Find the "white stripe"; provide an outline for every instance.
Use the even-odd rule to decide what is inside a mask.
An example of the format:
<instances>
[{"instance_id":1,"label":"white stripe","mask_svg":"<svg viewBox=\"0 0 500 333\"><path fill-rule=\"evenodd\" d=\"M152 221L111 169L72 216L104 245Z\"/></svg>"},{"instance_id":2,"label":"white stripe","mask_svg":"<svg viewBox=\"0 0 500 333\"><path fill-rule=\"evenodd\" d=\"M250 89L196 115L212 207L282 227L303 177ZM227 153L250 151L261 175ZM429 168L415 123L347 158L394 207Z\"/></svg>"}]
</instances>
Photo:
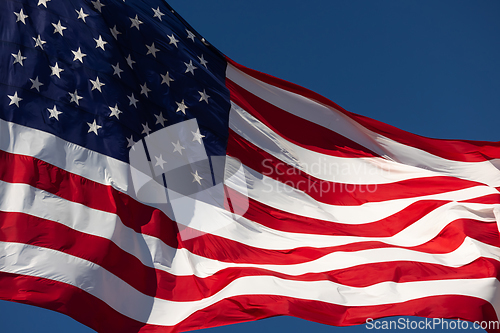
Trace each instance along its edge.
<instances>
[{"instance_id":1,"label":"white stripe","mask_svg":"<svg viewBox=\"0 0 500 333\"><path fill-rule=\"evenodd\" d=\"M297 215L334 222L349 224L359 224L375 222L399 212L413 203L423 200L435 200L458 201L468 200L491 194L499 194L496 189L486 186L477 186L465 189L430 195L401 199L397 199L378 202L369 202L362 205L354 206L332 205L319 202L307 194L292 187L261 174L247 166L243 166L245 171L247 187L229 180L225 185L257 201L273 208ZM231 170L239 167L239 162L228 157L227 168ZM333 194L329 188L323 189L317 186L321 193L329 196Z\"/></svg>"},{"instance_id":2,"label":"white stripe","mask_svg":"<svg viewBox=\"0 0 500 333\"><path fill-rule=\"evenodd\" d=\"M66 141L49 133L27 127L0 119L0 150L15 154L31 156L51 164L72 173L104 185L111 185L116 189L125 193L129 192L129 165L121 161Z\"/></svg>"},{"instance_id":3,"label":"white stripe","mask_svg":"<svg viewBox=\"0 0 500 333\"><path fill-rule=\"evenodd\" d=\"M232 103L229 122L230 128L239 135L257 147L263 150L287 164L292 166L316 178L328 181L349 184L386 184L410 179L439 176L438 173L376 157L356 158L348 158L332 156L309 150L295 144L285 139L236 104ZM262 164L266 172L270 173L277 169L271 162L264 160Z\"/></svg>"},{"instance_id":4,"label":"white stripe","mask_svg":"<svg viewBox=\"0 0 500 333\"><path fill-rule=\"evenodd\" d=\"M0 271L10 273L45 278L75 286L100 299L122 314L138 321L150 324L171 326L179 323L195 312L214 304L226 298L243 295L276 295L324 302L346 306L368 306L403 302L426 297L444 295L460 295L480 298L495 304L496 299L492 298L500 284L496 278L444 280L440 281L422 281L401 283L385 282L361 288L350 287L327 281L316 281L310 282L286 280L270 276L257 276L243 277L232 282L217 294L199 301L187 302L176 302L158 299L144 295L101 267L82 259L49 249L15 243L0 242L0 251L5 255L0 258Z\"/></svg>"},{"instance_id":5,"label":"white stripe","mask_svg":"<svg viewBox=\"0 0 500 333\"><path fill-rule=\"evenodd\" d=\"M150 203L139 200L134 188L131 176L130 165L126 163L103 154L88 149L62 139L49 133L6 121L0 119L0 150L15 154L33 157L53 165L61 169L103 185L110 186L119 191L148 206L154 207L164 212L167 216L171 216L171 212L166 205Z\"/></svg>"},{"instance_id":6,"label":"white stripe","mask_svg":"<svg viewBox=\"0 0 500 333\"><path fill-rule=\"evenodd\" d=\"M337 110L302 96L265 83L242 72L231 65L227 65L226 76L241 87L248 91L285 111L338 133L351 140L375 152L380 155L401 163L441 173L447 175L480 182L495 187L500 186L500 171L498 167L499 161L472 162L462 162L445 159L416 148L404 145L367 129Z\"/></svg>"}]
</instances>

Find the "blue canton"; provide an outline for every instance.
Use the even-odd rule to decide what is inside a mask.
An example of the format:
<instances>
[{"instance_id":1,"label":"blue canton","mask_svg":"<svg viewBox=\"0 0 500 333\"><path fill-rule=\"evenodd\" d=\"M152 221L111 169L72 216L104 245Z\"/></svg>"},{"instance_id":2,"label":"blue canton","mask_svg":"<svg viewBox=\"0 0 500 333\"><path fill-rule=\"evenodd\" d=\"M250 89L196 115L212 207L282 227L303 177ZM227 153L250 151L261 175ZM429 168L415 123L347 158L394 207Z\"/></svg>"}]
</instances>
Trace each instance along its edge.
<instances>
[{"instance_id":1,"label":"blue canton","mask_svg":"<svg viewBox=\"0 0 500 333\"><path fill-rule=\"evenodd\" d=\"M30 0L18 1L2 0L0 4L0 67L0 117L5 120L47 132L84 147L126 162L129 158L129 148L142 138L165 127L193 118L197 120L208 155L224 155L228 136L229 92L224 84L226 64L224 56L208 43L163 1L157 0L136 1L110 0L83 1L79 0Z\"/></svg>"}]
</instances>

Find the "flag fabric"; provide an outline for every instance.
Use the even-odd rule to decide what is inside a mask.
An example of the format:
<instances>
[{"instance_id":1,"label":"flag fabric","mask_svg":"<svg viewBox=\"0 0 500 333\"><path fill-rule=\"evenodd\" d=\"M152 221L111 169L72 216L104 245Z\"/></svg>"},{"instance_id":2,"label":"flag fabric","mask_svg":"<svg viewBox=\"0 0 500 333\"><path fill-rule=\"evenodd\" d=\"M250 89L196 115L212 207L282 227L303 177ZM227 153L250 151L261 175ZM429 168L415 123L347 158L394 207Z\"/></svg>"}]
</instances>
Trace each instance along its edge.
<instances>
[{"instance_id":1,"label":"flag fabric","mask_svg":"<svg viewBox=\"0 0 500 333\"><path fill-rule=\"evenodd\" d=\"M160 332L183 331L286 315L337 326L363 324L369 318L401 315L481 321L499 321L500 219L500 143L423 138L347 111L327 99L301 87L238 65L214 48L163 0L4 0L0 2L0 26L0 299L30 304L61 312L100 332ZM185 135L166 140L162 148L174 157L193 152L189 145L203 144L205 162L225 155L224 171L244 170L244 179L223 178L226 201L195 224L176 224L174 203L144 201L132 175L134 146L154 172L164 168L166 155L153 154L148 139L171 126L178 126ZM186 173L191 187L201 185L211 175L192 171ZM218 225L217 219L232 220ZM168 188L168 182L155 184ZM206 170L214 167L204 162Z\"/></svg>"}]
</instances>

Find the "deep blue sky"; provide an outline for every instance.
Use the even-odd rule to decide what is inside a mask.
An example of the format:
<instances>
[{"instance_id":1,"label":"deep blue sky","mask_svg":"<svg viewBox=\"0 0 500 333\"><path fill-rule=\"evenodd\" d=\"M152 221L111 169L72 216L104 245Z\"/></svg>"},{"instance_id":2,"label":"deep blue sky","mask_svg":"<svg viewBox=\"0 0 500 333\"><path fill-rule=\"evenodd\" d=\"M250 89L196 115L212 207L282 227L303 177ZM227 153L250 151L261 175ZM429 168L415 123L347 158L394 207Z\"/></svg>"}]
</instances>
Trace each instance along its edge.
<instances>
[{"instance_id":1,"label":"deep blue sky","mask_svg":"<svg viewBox=\"0 0 500 333\"><path fill-rule=\"evenodd\" d=\"M347 110L377 119L414 133L429 137L500 141L500 0L463 0L311 0L307 1L289 0L169 0L170 4L205 38L232 59L244 65L296 83L326 96ZM0 302L0 332L16 332L51 333L68 332L81 333L93 331L64 316L49 311L7 302ZM258 322L207 330L212 333L237 331L241 333L252 332L371 332L362 326L341 329L290 318L273 318Z\"/></svg>"}]
</instances>

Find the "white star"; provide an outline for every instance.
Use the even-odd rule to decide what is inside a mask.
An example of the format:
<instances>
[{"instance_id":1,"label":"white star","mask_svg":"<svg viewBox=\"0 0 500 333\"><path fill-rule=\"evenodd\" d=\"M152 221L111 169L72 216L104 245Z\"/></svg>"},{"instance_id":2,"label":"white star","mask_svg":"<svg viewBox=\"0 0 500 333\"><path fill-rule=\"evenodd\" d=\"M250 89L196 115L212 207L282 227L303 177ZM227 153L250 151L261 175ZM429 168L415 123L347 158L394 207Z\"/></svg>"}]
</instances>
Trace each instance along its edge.
<instances>
[{"instance_id":1,"label":"white star","mask_svg":"<svg viewBox=\"0 0 500 333\"><path fill-rule=\"evenodd\" d=\"M79 100L84 98L82 97L77 94L77 91L76 88L74 93L70 93L69 91L69 95L71 96L70 104L71 102L75 102L78 106L79 104Z\"/></svg>"},{"instance_id":2,"label":"white star","mask_svg":"<svg viewBox=\"0 0 500 333\"><path fill-rule=\"evenodd\" d=\"M177 43L180 41L176 39L173 33L171 36L168 36L167 34L167 36L170 40L169 44L174 44L178 49Z\"/></svg>"},{"instance_id":3,"label":"white star","mask_svg":"<svg viewBox=\"0 0 500 333\"><path fill-rule=\"evenodd\" d=\"M210 98L211 97L207 94L206 93L204 88L203 92L198 92L201 96L199 100L201 103L201 101L205 101L208 105L208 98Z\"/></svg>"},{"instance_id":4,"label":"white star","mask_svg":"<svg viewBox=\"0 0 500 333\"><path fill-rule=\"evenodd\" d=\"M48 108L47 110L50 112L49 120L51 118L56 118L56 120L59 120L58 117L59 114L62 114L62 112L58 111L56 105L54 105L53 109Z\"/></svg>"},{"instance_id":5,"label":"white star","mask_svg":"<svg viewBox=\"0 0 500 333\"><path fill-rule=\"evenodd\" d=\"M163 170L164 168L164 166L163 165L167 163L167 162L163 160L162 155L161 153L159 157L155 156L154 156L156 160L156 162L155 166L160 166Z\"/></svg>"},{"instance_id":6,"label":"white star","mask_svg":"<svg viewBox=\"0 0 500 333\"><path fill-rule=\"evenodd\" d=\"M161 84L162 84L166 83L170 88L170 82L171 82L175 81L169 76L169 72L168 72L164 75L160 74L161 78L162 76L162 80Z\"/></svg>"},{"instance_id":7,"label":"white star","mask_svg":"<svg viewBox=\"0 0 500 333\"><path fill-rule=\"evenodd\" d=\"M55 65L56 66L48 66L50 67L52 71L51 75L56 75L59 79L60 77L60 73L65 70L61 68L59 68L57 61Z\"/></svg>"},{"instance_id":8,"label":"white star","mask_svg":"<svg viewBox=\"0 0 500 333\"><path fill-rule=\"evenodd\" d=\"M116 27L116 25L111 29L110 30L112 34L115 39L116 41L117 39L119 34L120 34L122 33L118 31Z\"/></svg>"},{"instance_id":9,"label":"white star","mask_svg":"<svg viewBox=\"0 0 500 333\"><path fill-rule=\"evenodd\" d=\"M157 9L151 8L154 12L155 13L153 17L157 17L161 22L162 20L162 16L166 15L164 14L160 11L159 6Z\"/></svg>"},{"instance_id":10,"label":"white star","mask_svg":"<svg viewBox=\"0 0 500 333\"><path fill-rule=\"evenodd\" d=\"M32 82L32 87L29 89L35 89L33 88L37 89L38 93L40 90L40 86L44 85L43 83L39 82L38 77L38 75L34 80L32 79L29 80Z\"/></svg>"},{"instance_id":11,"label":"white star","mask_svg":"<svg viewBox=\"0 0 500 333\"><path fill-rule=\"evenodd\" d=\"M135 108L137 108L136 102L137 104L138 100L134 97L134 95L132 92L131 96L126 96L128 97L130 102L129 105L130 107L130 105L134 105Z\"/></svg>"},{"instance_id":12,"label":"white star","mask_svg":"<svg viewBox=\"0 0 500 333\"><path fill-rule=\"evenodd\" d=\"M155 124L155 125L157 124L161 124L164 128L164 122L168 120L164 118L162 112L160 112L160 115L153 114L155 115L153 116L155 116L157 120Z\"/></svg>"},{"instance_id":13,"label":"white star","mask_svg":"<svg viewBox=\"0 0 500 333\"><path fill-rule=\"evenodd\" d=\"M185 105L183 98L182 102L176 102L177 106L178 104L178 109L175 111L178 112L180 111L184 114L186 114L185 110L189 108Z\"/></svg>"},{"instance_id":14,"label":"white star","mask_svg":"<svg viewBox=\"0 0 500 333\"><path fill-rule=\"evenodd\" d=\"M191 130L191 134L192 133L194 137L192 141L198 141L198 143L202 144L202 138L205 137L204 135L200 134L200 132L199 127L196 132L192 132Z\"/></svg>"},{"instance_id":15,"label":"white star","mask_svg":"<svg viewBox=\"0 0 500 333\"><path fill-rule=\"evenodd\" d=\"M42 4L43 5L47 8L47 2L49 2L52 0L39 0L37 6L38 4L38 6Z\"/></svg>"},{"instance_id":16,"label":"white star","mask_svg":"<svg viewBox=\"0 0 500 333\"><path fill-rule=\"evenodd\" d=\"M196 169L195 173L191 173L194 177L193 182L198 182L201 186L201 180L203 179L200 175L199 177L198 173Z\"/></svg>"},{"instance_id":17,"label":"white star","mask_svg":"<svg viewBox=\"0 0 500 333\"><path fill-rule=\"evenodd\" d=\"M93 86L91 90L92 91L96 89L100 92L102 93L101 87L105 85L105 84L100 82L99 78L97 75L95 82L94 80L90 80Z\"/></svg>"},{"instance_id":18,"label":"white star","mask_svg":"<svg viewBox=\"0 0 500 333\"><path fill-rule=\"evenodd\" d=\"M40 35L39 34L37 38L32 37L35 42L35 48L38 47L40 47L43 51L43 44L44 44L47 42L42 40Z\"/></svg>"},{"instance_id":19,"label":"white star","mask_svg":"<svg viewBox=\"0 0 500 333\"><path fill-rule=\"evenodd\" d=\"M149 135L150 131L151 133L151 129L149 129L149 127L147 123L146 124L142 124L143 128L143 131L140 133L143 134Z\"/></svg>"},{"instance_id":20,"label":"white star","mask_svg":"<svg viewBox=\"0 0 500 333\"><path fill-rule=\"evenodd\" d=\"M116 65L117 66L113 66L112 64L112 67L114 71L113 75L117 75L120 79L121 77L121 73L124 71L120 69L119 64L118 62Z\"/></svg>"},{"instance_id":21,"label":"white star","mask_svg":"<svg viewBox=\"0 0 500 333\"><path fill-rule=\"evenodd\" d=\"M111 115L110 113L109 117L116 116L117 119L119 119L119 114L123 112L122 111L118 109L118 107L116 103L114 107L109 107L110 111L111 109Z\"/></svg>"},{"instance_id":22,"label":"white star","mask_svg":"<svg viewBox=\"0 0 500 333\"><path fill-rule=\"evenodd\" d=\"M182 147L178 139L177 143L172 142L172 143L174 146L174 151L172 152L179 152L182 156L182 150L186 148Z\"/></svg>"},{"instance_id":23,"label":"white star","mask_svg":"<svg viewBox=\"0 0 500 333\"><path fill-rule=\"evenodd\" d=\"M151 46L146 45L146 46L148 49L147 55L152 54L156 59L156 52L159 52L160 50L155 48L155 46L154 41Z\"/></svg>"},{"instance_id":24,"label":"white star","mask_svg":"<svg viewBox=\"0 0 500 333\"><path fill-rule=\"evenodd\" d=\"M93 123L86 123L90 126L89 127L88 133L93 132L97 135L98 135L98 129L102 128L102 126L96 124L96 120L94 119Z\"/></svg>"},{"instance_id":25,"label":"white star","mask_svg":"<svg viewBox=\"0 0 500 333\"><path fill-rule=\"evenodd\" d=\"M200 61L201 65L203 65L206 69L207 67L208 62L204 59L204 57L202 53L201 57L198 57Z\"/></svg>"},{"instance_id":26,"label":"white star","mask_svg":"<svg viewBox=\"0 0 500 333\"><path fill-rule=\"evenodd\" d=\"M136 63L136 62L132 60L130 53L126 59L127 63L131 69L132 67L133 69L133 64Z\"/></svg>"},{"instance_id":27,"label":"white star","mask_svg":"<svg viewBox=\"0 0 500 333\"><path fill-rule=\"evenodd\" d=\"M133 135L132 134L130 138L126 138L128 142L127 148L128 148L132 147L135 151L135 148L133 147L135 143L133 139Z\"/></svg>"},{"instance_id":28,"label":"white star","mask_svg":"<svg viewBox=\"0 0 500 333\"><path fill-rule=\"evenodd\" d=\"M91 1L95 9L99 11L100 12L102 12L102 7L106 6L99 1L101 0L97 0L95 1Z\"/></svg>"},{"instance_id":29,"label":"white star","mask_svg":"<svg viewBox=\"0 0 500 333\"><path fill-rule=\"evenodd\" d=\"M130 28L135 27L139 30L140 30L139 25L144 23L138 19L138 15L136 14L135 18L128 18L132 21L130 22L132 23Z\"/></svg>"},{"instance_id":30,"label":"white star","mask_svg":"<svg viewBox=\"0 0 500 333\"><path fill-rule=\"evenodd\" d=\"M72 51L73 55L74 53L74 57L73 61L79 60L82 64L83 62L83 57L87 56L85 55L87 54L82 53L80 47L79 47L77 51Z\"/></svg>"},{"instance_id":31,"label":"white star","mask_svg":"<svg viewBox=\"0 0 500 333\"><path fill-rule=\"evenodd\" d=\"M108 43L107 42L103 40L102 41L102 37L100 34L98 39L94 39L96 43L96 48L100 47L102 50L106 50L105 49L104 45Z\"/></svg>"},{"instance_id":32,"label":"white star","mask_svg":"<svg viewBox=\"0 0 500 333\"><path fill-rule=\"evenodd\" d=\"M86 24L86 22L85 18L89 16L90 15L83 12L83 8L81 8L80 11L79 11L75 9L76 13L77 11L78 17L77 19L82 19Z\"/></svg>"},{"instance_id":33,"label":"white star","mask_svg":"<svg viewBox=\"0 0 500 333\"><path fill-rule=\"evenodd\" d=\"M63 35L63 30L67 29L66 27L62 26L60 20L59 20L57 24L53 23L51 24L54 26L55 30L54 29L54 34L57 33L59 33L62 37Z\"/></svg>"},{"instance_id":34,"label":"white star","mask_svg":"<svg viewBox=\"0 0 500 333\"><path fill-rule=\"evenodd\" d=\"M15 59L13 63L14 64L19 63L22 67L23 65L23 60L27 59L26 57L22 56L21 52L19 49L17 56L16 54L12 54L12 55Z\"/></svg>"},{"instance_id":35,"label":"white star","mask_svg":"<svg viewBox=\"0 0 500 333\"><path fill-rule=\"evenodd\" d=\"M195 42L195 38L196 36L190 31L186 29L186 31L188 34L187 38L193 40L191 41Z\"/></svg>"},{"instance_id":36,"label":"white star","mask_svg":"<svg viewBox=\"0 0 500 333\"><path fill-rule=\"evenodd\" d=\"M19 109L19 102L24 99L17 96L17 90L13 96L8 95L8 97L9 97L11 101L10 100L9 106L13 104L15 104Z\"/></svg>"},{"instance_id":37,"label":"white star","mask_svg":"<svg viewBox=\"0 0 500 333\"><path fill-rule=\"evenodd\" d=\"M147 87L147 82L145 82L144 85L140 85L141 89L141 90L140 94L144 94L147 98L148 96L148 92L152 91Z\"/></svg>"},{"instance_id":38,"label":"white star","mask_svg":"<svg viewBox=\"0 0 500 333\"><path fill-rule=\"evenodd\" d=\"M194 70L198 68L196 67L192 64L192 60L191 59L189 65L188 63L184 63L187 67L186 71L184 72L186 73L191 72L194 76Z\"/></svg>"},{"instance_id":39,"label":"white star","mask_svg":"<svg viewBox=\"0 0 500 333\"><path fill-rule=\"evenodd\" d=\"M25 22L26 17L27 18L29 17L23 13L23 9L21 9L19 13L14 12L14 13L17 17L16 23L17 22L21 21L23 24L27 24Z\"/></svg>"}]
</instances>

